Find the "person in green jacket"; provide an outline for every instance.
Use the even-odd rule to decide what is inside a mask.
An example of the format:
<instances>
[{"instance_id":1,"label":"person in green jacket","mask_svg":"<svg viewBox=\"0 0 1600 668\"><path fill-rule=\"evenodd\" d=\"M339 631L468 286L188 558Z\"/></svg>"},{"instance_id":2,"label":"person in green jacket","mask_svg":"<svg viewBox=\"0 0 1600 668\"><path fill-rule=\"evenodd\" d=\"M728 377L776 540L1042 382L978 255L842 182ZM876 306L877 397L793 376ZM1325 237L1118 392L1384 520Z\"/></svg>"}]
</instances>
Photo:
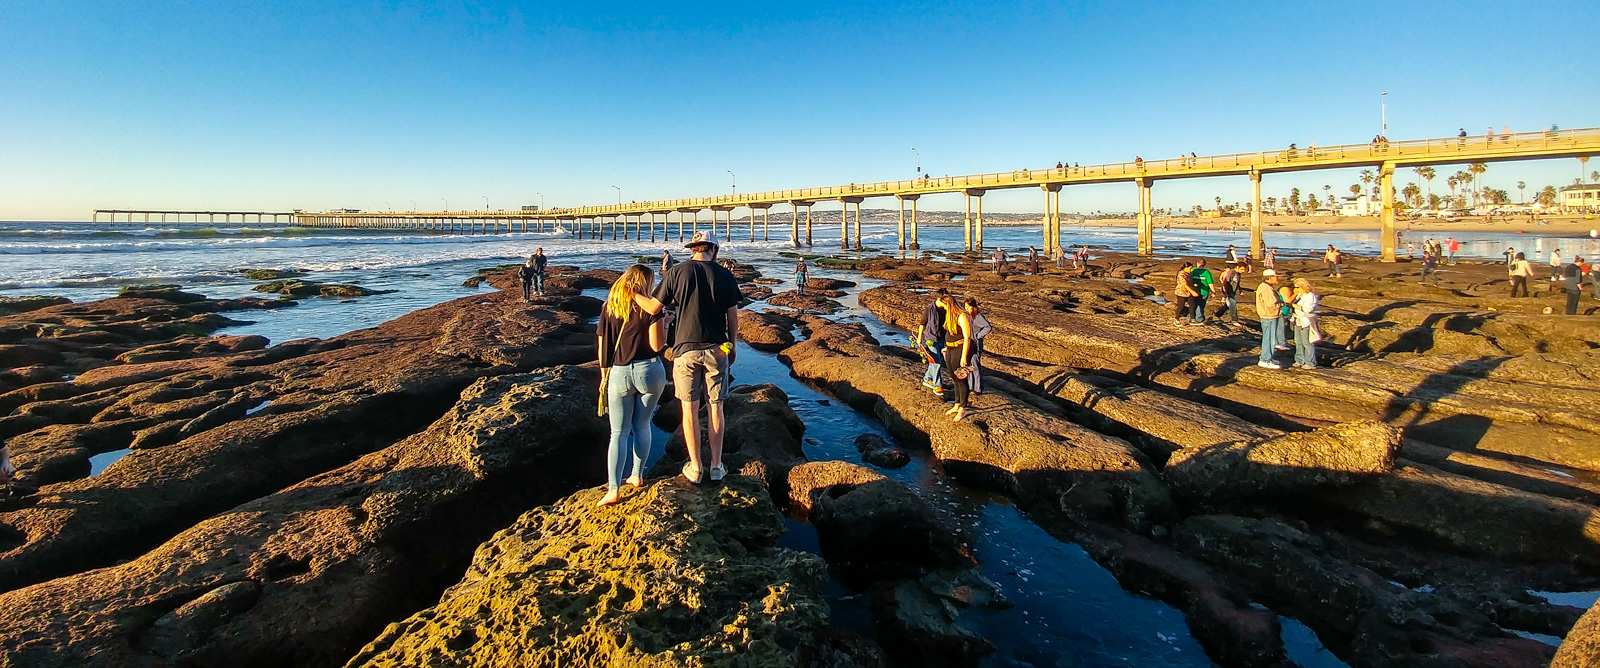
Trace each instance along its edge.
<instances>
[{"instance_id":1,"label":"person in green jacket","mask_svg":"<svg viewBox=\"0 0 1600 668\"><path fill-rule=\"evenodd\" d=\"M1191 312L1190 323L1195 324L1203 324L1206 318L1205 313L1205 306L1212 291L1214 278L1207 268L1205 258L1197 260L1195 266L1189 273L1189 281L1196 296L1191 299Z\"/></svg>"}]
</instances>

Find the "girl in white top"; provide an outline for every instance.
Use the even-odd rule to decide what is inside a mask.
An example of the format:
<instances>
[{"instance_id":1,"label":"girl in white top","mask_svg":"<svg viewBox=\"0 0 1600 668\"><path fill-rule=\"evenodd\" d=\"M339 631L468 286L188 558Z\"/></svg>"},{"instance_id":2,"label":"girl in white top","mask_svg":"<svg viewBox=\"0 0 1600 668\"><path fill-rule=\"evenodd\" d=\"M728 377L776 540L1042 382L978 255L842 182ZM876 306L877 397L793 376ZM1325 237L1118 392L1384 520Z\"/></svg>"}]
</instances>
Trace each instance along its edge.
<instances>
[{"instance_id":1,"label":"girl in white top","mask_svg":"<svg viewBox=\"0 0 1600 668\"><path fill-rule=\"evenodd\" d=\"M1295 333L1295 367L1305 369L1316 368L1315 343L1321 338L1317 325L1318 296L1313 292L1310 282L1304 278L1296 278L1293 282L1294 287L1293 310L1293 322Z\"/></svg>"}]
</instances>

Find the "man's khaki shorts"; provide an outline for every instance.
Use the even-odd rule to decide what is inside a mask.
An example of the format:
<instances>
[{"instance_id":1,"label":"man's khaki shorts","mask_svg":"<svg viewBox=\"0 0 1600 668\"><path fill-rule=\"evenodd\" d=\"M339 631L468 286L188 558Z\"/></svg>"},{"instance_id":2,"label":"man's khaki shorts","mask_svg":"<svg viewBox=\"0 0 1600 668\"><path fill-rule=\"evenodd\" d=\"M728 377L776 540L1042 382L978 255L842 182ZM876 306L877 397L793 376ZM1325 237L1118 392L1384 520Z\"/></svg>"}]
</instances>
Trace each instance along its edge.
<instances>
[{"instance_id":1,"label":"man's khaki shorts","mask_svg":"<svg viewBox=\"0 0 1600 668\"><path fill-rule=\"evenodd\" d=\"M673 359L673 379L676 397L685 404L703 401L720 404L728 395L728 360L717 348L684 352Z\"/></svg>"}]
</instances>

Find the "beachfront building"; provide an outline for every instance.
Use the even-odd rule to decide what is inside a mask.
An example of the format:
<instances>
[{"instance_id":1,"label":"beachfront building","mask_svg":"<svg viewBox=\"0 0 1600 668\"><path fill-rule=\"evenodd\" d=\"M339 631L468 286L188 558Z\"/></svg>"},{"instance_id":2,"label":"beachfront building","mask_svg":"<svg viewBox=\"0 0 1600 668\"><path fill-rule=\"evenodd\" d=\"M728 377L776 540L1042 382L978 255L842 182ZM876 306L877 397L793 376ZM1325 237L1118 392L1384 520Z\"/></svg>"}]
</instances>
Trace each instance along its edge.
<instances>
[{"instance_id":1,"label":"beachfront building","mask_svg":"<svg viewBox=\"0 0 1600 668\"><path fill-rule=\"evenodd\" d=\"M1370 197L1366 193L1358 196L1341 198L1339 209L1339 216L1365 216L1376 215L1377 211Z\"/></svg>"},{"instance_id":2,"label":"beachfront building","mask_svg":"<svg viewBox=\"0 0 1600 668\"><path fill-rule=\"evenodd\" d=\"M1600 184L1578 184L1564 187L1560 189L1560 206L1563 213L1591 213L1600 212Z\"/></svg>"}]
</instances>

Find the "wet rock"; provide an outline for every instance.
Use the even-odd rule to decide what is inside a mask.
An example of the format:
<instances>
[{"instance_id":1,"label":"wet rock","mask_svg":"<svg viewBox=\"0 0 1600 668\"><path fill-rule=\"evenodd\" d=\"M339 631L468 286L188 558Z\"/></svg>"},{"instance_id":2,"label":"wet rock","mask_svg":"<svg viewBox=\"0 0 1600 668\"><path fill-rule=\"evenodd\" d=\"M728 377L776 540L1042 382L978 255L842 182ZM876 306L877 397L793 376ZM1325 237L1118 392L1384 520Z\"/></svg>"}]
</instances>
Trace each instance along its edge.
<instances>
[{"instance_id":1,"label":"wet rock","mask_svg":"<svg viewBox=\"0 0 1600 668\"><path fill-rule=\"evenodd\" d=\"M27 312L58 305L71 303L71 300L64 297L49 295L32 295L28 296L0 296L0 315L7 315Z\"/></svg>"},{"instance_id":2,"label":"wet rock","mask_svg":"<svg viewBox=\"0 0 1600 668\"><path fill-rule=\"evenodd\" d=\"M794 309L803 313L834 313L842 309L842 305L835 301L819 295L803 294L793 291L786 291L774 295L767 299L768 305Z\"/></svg>"},{"instance_id":3,"label":"wet rock","mask_svg":"<svg viewBox=\"0 0 1600 668\"><path fill-rule=\"evenodd\" d=\"M30 666L129 665L329 665L344 661L401 611L427 606L459 571L465 554L531 504L557 498L600 472L605 424L591 412L597 380L592 369L557 367L542 373L481 379L461 394L461 401L425 430L343 466L208 518L149 552L126 563L56 579L0 595L0 635L11 640L0 650L8 661Z\"/></svg>"},{"instance_id":4,"label":"wet rock","mask_svg":"<svg viewBox=\"0 0 1600 668\"><path fill-rule=\"evenodd\" d=\"M945 413L946 406L919 385L924 366L908 352L880 348L860 325L843 325L813 318L805 320L811 338L779 353L796 376L821 385L857 409L874 412L899 438L926 442L952 475L973 483L1000 489L1030 504L1069 508L1087 518L1106 519L1141 528L1171 511L1169 494L1145 457L1129 443L1081 427L1020 397L993 389L974 399L969 419L953 423Z\"/></svg>"},{"instance_id":5,"label":"wet rock","mask_svg":"<svg viewBox=\"0 0 1600 668\"><path fill-rule=\"evenodd\" d=\"M1595 604L1566 635L1564 640L1555 655L1549 668L1593 668L1600 665L1600 604Z\"/></svg>"},{"instance_id":6,"label":"wet rock","mask_svg":"<svg viewBox=\"0 0 1600 668\"><path fill-rule=\"evenodd\" d=\"M905 451L893 446L881 437L874 434L862 434L855 439L854 444L865 462L886 468L899 468L909 463L909 456Z\"/></svg>"},{"instance_id":7,"label":"wet rock","mask_svg":"<svg viewBox=\"0 0 1600 668\"><path fill-rule=\"evenodd\" d=\"M462 286L470 288L478 288L486 279L484 276L480 275L471 277L463 281Z\"/></svg>"},{"instance_id":8,"label":"wet rock","mask_svg":"<svg viewBox=\"0 0 1600 668\"><path fill-rule=\"evenodd\" d=\"M750 280L750 282L757 285L770 286L778 285L784 282L780 279L772 278L758 278Z\"/></svg>"},{"instance_id":9,"label":"wet rock","mask_svg":"<svg viewBox=\"0 0 1600 668\"><path fill-rule=\"evenodd\" d=\"M464 578L446 592L437 605L389 627L350 660L349 665L548 665L593 666L644 665L750 665L775 666L847 665L828 635L828 611L821 595L825 567L816 556L773 546L783 527L765 487L756 479L733 474L716 488L696 488L679 479L654 482L613 508L595 510L599 490L583 492L554 505L532 510L480 547Z\"/></svg>"},{"instance_id":10,"label":"wet rock","mask_svg":"<svg viewBox=\"0 0 1600 668\"><path fill-rule=\"evenodd\" d=\"M377 291L350 284L323 283L298 279L288 279L259 284L252 289L258 292L273 293L291 297L310 297L315 296L344 298L368 296L393 291Z\"/></svg>"},{"instance_id":11,"label":"wet rock","mask_svg":"<svg viewBox=\"0 0 1600 668\"><path fill-rule=\"evenodd\" d=\"M296 277L305 275L305 271L297 269L255 268L246 268L239 271L245 277L251 280L260 281L269 281Z\"/></svg>"},{"instance_id":12,"label":"wet rock","mask_svg":"<svg viewBox=\"0 0 1600 668\"><path fill-rule=\"evenodd\" d=\"M1566 562L1592 567L1600 566L1600 514L1593 505L1545 496L1441 471L1421 464L1403 462L1391 474L1373 477L1352 486L1319 492L1314 499L1336 509L1379 520L1385 524L1470 553L1512 560Z\"/></svg>"},{"instance_id":13,"label":"wet rock","mask_svg":"<svg viewBox=\"0 0 1600 668\"><path fill-rule=\"evenodd\" d=\"M759 350L773 352L794 344L793 330L795 325L794 319L777 313L750 311L741 311L739 315L738 332L739 340Z\"/></svg>"},{"instance_id":14,"label":"wet rock","mask_svg":"<svg viewBox=\"0 0 1600 668\"><path fill-rule=\"evenodd\" d=\"M899 658L902 665L941 667L976 666L981 659L995 650L992 643L957 622L959 612L952 601L938 596L914 580L906 580L878 589L872 597L875 622L886 651Z\"/></svg>"},{"instance_id":15,"label":"wet rock","mask_svg":"<svg viewBox=\"0 0 1600 668\"><path fill-rule=\"evenodd\" d=\"M1320 538L1277 521L1226 516L1197 516L1184 520L1173 537L1185 550L1234 575L1260 601L1305 622L1334 653L1354 665L1542 665L1552 655L1552 647L1503 632L1487 615L1446 597L1414 593L1369 570L1338 558Z\"/></svg>"},{"instance_id":16,"label":"wet rock","mask_svg":"<svg viewBox=\"0 0 1600 668\"><path fill-rule=\"evenodd\" d=\"M760 272L754 266L742 263L729 259L719 260L719 264L730 271L738 282L745 283L753 280L761 276Z\"/></svg>"},{"instance_id":17,"label":"wet rock","mask_svg":"<svg viewBox=\"0 0 1600 668\"><path fill-rule=\"evenodd\" d=\"M789 467L806 459L801 442L805 426L789 406L787 394L772 384L735 386L725 404L724 465L729 471L763 479L780 498L785 492L785 478ZM664 448L665 455L654 470L657 475L677 475L688 456L682 432L675 422L669 429L677 429ZM702 461L708 461L708 454L703 452ZM707 447L703 438L702 448Z\"/></svg>"},{"instance_id":18,"label":"wet rock","mask_svg":"<svg viewBox=\"0 0 1600 668\"><path fill-rule=\"evenodd\" d=\"M808 292L813 291L820 291L824 290L833 291L857 286L856 282L847 280L832 278L809 278L806 282L806 288Z\"/></svg>"},{"instance_id":19,"label":"wet rock","mask_svg":"<svg viewBox=\"0 0 1600 668\"><path fill-rule=\"evenodd\" d=\"M509 292L471 296L411 313L387 323L324 341L290 342L266 349L192 359L99 367L72 382L36 386L18 410L32 411L29 402L57 406L49 421L60 426L41 440L25 432L6 441L17 457L83 467L88 454L129 447L137 439L141 445L101 475L42 486L38 506L0 513L0 523L24 533L25 542L0 552L0 589L7 589L134 557L199 520L345 464L423 427L446 411L465 387L480 377L588 360L593 355L592 332L566 302L578 302L576 295L553 307L528 307ZM118 431L72 436L101 422L119 422ZM273 409L242 416L268 397Z\"/></svg>"},{"instance_id":20,"label":"wet rock","mask_svg":"<svg viewBox=\"0 0 1600 668\"><path fill-rule=\"evenodd\" d=\"M1336 425L1309 432L1290 433L1253 441L1245 441L1180 450L1172 455L1163 473L1175 493L1191 500L1213 503L1259 496L1295 496L1310 489L1349 485L1390 472L1401 443L1401 431L1377 420Z\"/></svg>"},{"instance_id":21,"label":"wet rock","mask_svg":"<svg viewBox=\"0 0 1600 668\"><path fill-rule=\"evenodd\" d=\"M123 286L118 293L118 297L134 299L154 299L176 303L191 303L205 301L206 297L200 294L181 291L180 286L171 284L139 284Z\"/></svg>"},{"instance_id":22,"label":"wet rock","mask_svg":"<svg viewBox=\"0 0 1600 668\"><path fill-rule=\"evenodd\" d=\"M126 364L140 364L151 362L187 359L197 357L228 354L263 349L269 342L266 337L255 335L241 336L199 337L184 337L171 341L139 347L117 356L116 361Z\"/></svg>"},{"instance_id":23,"label":"wet rock","mask_svg":"<svg viewBox=\"0 0 1600 668\"><path fill-rule=\"evenodd\" d=\"M958 542L959 530L942 522L929 505L906 487L864 467L840 461L799 463L788 471L788 497L792 508L806 515L817 530L825 558L859 582L900 579L941 567L968 567L975 563Z\"/></svg>"}]
</instances>

